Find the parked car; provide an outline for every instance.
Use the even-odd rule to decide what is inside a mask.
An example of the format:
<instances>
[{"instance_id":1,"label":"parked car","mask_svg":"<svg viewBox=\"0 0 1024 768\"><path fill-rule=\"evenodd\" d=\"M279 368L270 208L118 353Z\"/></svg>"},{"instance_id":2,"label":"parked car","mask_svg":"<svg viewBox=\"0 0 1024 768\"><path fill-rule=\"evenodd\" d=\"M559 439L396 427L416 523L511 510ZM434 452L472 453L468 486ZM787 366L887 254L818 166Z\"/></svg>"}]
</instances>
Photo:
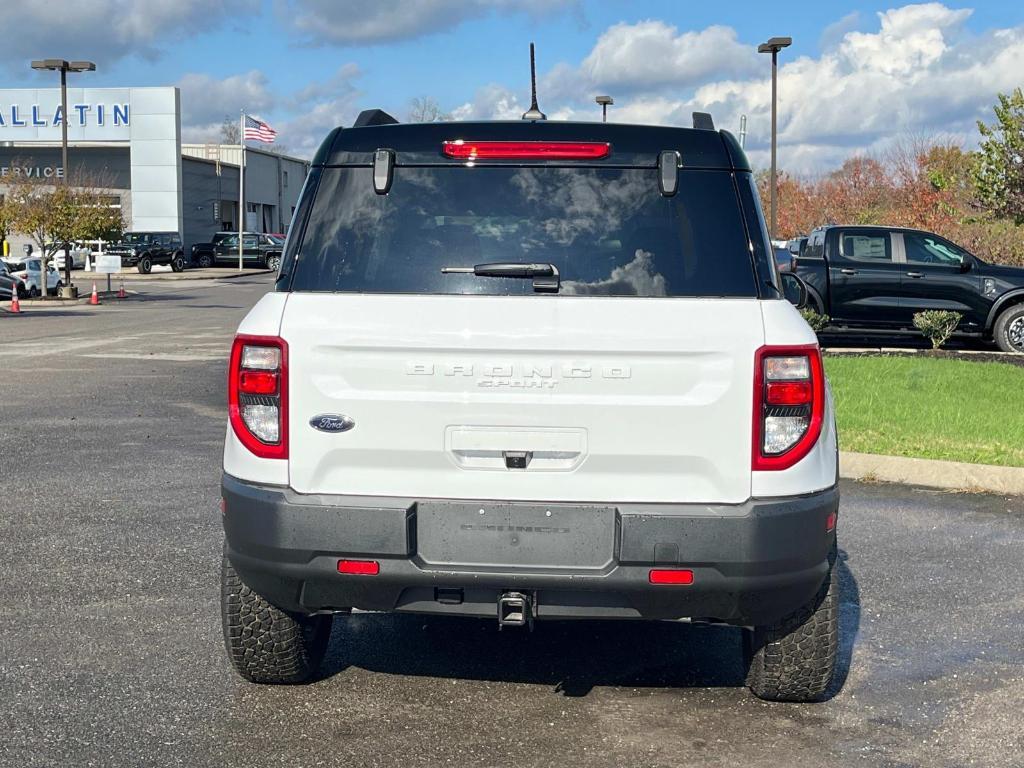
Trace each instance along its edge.
<instances>
[{"instance_id":1,"label":"parked car","mask_svg":"<svg viewBox=\"0 0 1024 768\"><path fill-rule=\"evenodd\" d=\"M71 269L84 269L86 261L86 256L91 252L88 248L79 243L73 243L70 248L71 254ZM54 266L59 272L65 270L65 261L66 257L65 250L62 246L51 246L47 250L52 253L52 258Z\"/></svg>"},{"instance_id":2,"label":"parked car","mask_svg":"<svg viewBox=\"0 0 1024 768\"><path fill-rule=\"evenodd\" d=\"M16 286L19 281L15 278L11 276L6 262L0 261L0 300L11 300L16 290Z\"/></svg>"},{"instance_id":3,"label":"parked car","mask_svg":"<svg viewBox=\"0 0 1024 768\"><path fill-rule=\"evenodd\" d=\"M243 266L258 266L276 271L279 267L285 240L275 235L256 233L243 233ZM200 267L209 267L223 264L237 266L238 262L238 232L221 232L214 235L213 242L194 244L191 251L193 263Z\"/></svg>"},{"instance_id":4,"label":"parked car","mask_svg":"<svg viewBox=\"0 0 1024 768\"><path fill-rule=\"evenodd\" d=\"M953 242L927 231L895 227L835 225L814 229L803 255L796 259L796 274L806 282L814 310L829 315L838 331L893 333L912 330L914 314L928 310L951 310L962 314L958 332L993 341L1005 352L1024 352L1024 268L989 264Z\"/></svg>"},{"instance_id":5,"label":"parked car","mask_svg":"<svg viewBox=\"0 0 1024 768\"><path fill-rule=\"evenodd\" d=\"M801 256L806 247L809 238L805 236L801 236L789 240L787 244L787 250L794 256Z\"/></svg>"},{"instance_id":6,"label":"parked car","mask_svg":"<svg viewBox=\"0 0 1024 768\"><path fill-rule=\"evenodd\" d=\"M334 617L355 609L483 617L509 628L552 619L656 619L727 623L747 628L748 685L765 699L806 701L824 696L835 667L839 597L836 567L837 447L832 404L815 335L783 293L802 305L807 291L795 275L776 273L749 161L732 135L714 130L528 120L401 125L377 109L323 141L303 194L276 285L243 319L231 350L222 496L226 539L221 588L224 636L233 666L251 682L292 683L309 679L323 656Z\"/></svg>"},{"instance_id":7,"label":"parked car","mask_svg":"<svg viewBox=\"0 0 1024 768\"><path fill-rule=\"evenodd\" d=\"M6 267L11 277L17 280L17 286L19 297L35 297L41 295L43 261L42 257L31 257L24 259L16 260L7 260ZM46 267L46 288L47 294L54 294L63 284L59 274L50 261Z\"/></svg>"},{"instance_id":8,"label":"parked car","mask_svg":"<svg viewBox=\"0 0 1024 768\"><path fill-rule=\"evenodd\" d=\"M177 232L126 232L120 241L108 247L106 253L120 256L123 267L137 267L139 273L148 274L154 265L170 265L175 272L182 272L185 267L181 238Z\"/></svg>"}]
</instances>

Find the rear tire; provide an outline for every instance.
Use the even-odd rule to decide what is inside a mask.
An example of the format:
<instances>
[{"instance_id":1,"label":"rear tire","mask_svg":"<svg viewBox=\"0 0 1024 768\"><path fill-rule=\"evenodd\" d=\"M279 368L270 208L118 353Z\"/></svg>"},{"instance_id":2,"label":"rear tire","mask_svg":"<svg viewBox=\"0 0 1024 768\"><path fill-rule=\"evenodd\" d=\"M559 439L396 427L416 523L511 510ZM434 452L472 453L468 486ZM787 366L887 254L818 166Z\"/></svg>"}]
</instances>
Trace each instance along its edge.
<instances>
[{"instance_id":1,"label":"rear tire","mask_svg":"<svg viewBox=\"0 0 1024 768\"><path fill-rule=\"evenodd\" d=\"M1008 308L1001 313L995 322L993 328L993 338L1001 351L1011 353L1024 353L1024 304L1018 304Z\"/></svg>"},{"instance_id":2,"label":"rear tire","mask_svg":"<svg viewBox=\"0 0 1024 768\"><path fill-rule=\"evenodd\" d=\"M265 259L265 265L266 269L276 272L279 270L281 259L281 254L268 254Z\"/></svg>"},{"instance_id":3,"label":"rear tire","mask_svg":"<svg viewBox=\"0 0 1024 768\"><path fill-rule=\"evenodd\" d=\"M150 256L146 255L139 259L137 267L138 272L142 274L150 274L152 267L152 261Z\"/></svg>"},{"instance_id":4,"label":"rear tire","mask_svg":"<svg viewBox=\"0 0 1024 768\"><path fill-rule=\"evenodd\" d=\"M184 271L185 267L183 256L181 254L177 254L172 258L171 265L172 271L178 273Z\"/></svg>"},{"instance_id":5,"label":"rear tire","mask_svg":"<svg viewBox=\"0 0 1024 768\"><path fill-rule=\"evenodd\" d=\"M225 554L222 559L221 586L221 608L224 639L231 663L241 676L252 682L270 684L293 684L307 682L319 666L326 651L333 620L331 615L303 616L287 613L271 604L244 584Z\"/></svg>"},{"instance_id":6,"label":"rear tire","mask_svg":"<svg viewBox=\"0 0 1024 768\"><path fill-rule=\"evenodd\" d=\"M833 678L837 656L839 631L838 624L839 586L836 564L836 548L829 555L830 571L818 592L810 602L775 624L762 627L755 627L749 639L751 655L746 682L753 693L760 698L771 701L810 702L820 700L826 693Z\"/></svg>"}]
</instances>

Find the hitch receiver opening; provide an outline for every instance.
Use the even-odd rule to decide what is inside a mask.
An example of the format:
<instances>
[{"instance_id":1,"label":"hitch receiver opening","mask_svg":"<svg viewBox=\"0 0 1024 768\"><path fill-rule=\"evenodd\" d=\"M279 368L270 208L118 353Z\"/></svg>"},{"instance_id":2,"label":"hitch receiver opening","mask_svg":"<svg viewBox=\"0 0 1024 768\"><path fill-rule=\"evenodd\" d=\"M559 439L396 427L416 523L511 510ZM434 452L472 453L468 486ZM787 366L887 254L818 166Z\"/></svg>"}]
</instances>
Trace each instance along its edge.
<instances>
[{"instance_id":1,"label":"hitch receiver opening","mask_svg":"<svg viewBox=\"0 0 1024 768\"><path fill-rule=\"evenodd\" d=\"M531 599L528 595L517 592L504 592L499 599L497 609L499 627L532 625L533 617L533 608Z\"/></svg>"}]
</instances>

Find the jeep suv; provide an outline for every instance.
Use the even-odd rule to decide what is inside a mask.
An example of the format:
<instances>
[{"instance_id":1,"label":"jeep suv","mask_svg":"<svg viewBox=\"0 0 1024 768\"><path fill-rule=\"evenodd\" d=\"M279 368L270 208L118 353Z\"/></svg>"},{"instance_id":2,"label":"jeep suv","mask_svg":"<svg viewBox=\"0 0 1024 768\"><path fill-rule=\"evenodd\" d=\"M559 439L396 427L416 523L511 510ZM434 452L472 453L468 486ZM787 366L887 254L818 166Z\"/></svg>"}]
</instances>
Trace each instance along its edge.
<instances>
[{"instance_id":1,"label":"jeep suv","mask_svg":"<svg viewBox=\"0 0 1024 768\"><path fill-rule=\"evenodd\" d=\"M832 678L837 646L837 445L831 400L815 336L783 292L800 304L807 294L798 277L777 273L748 159L727 131L534 120L399 125L375 110L322 142L300 200L276 285L243 319L231 349L222 495L226 540L222 570L222 616L227 650L236 670L253 682L284 683L308 680L323 657L333 619L358 610L482 617L509 627L570 618L687 620L741 626L747 638L748 685L761 698L802 701L823 697Z\"/></svg>"},{"instance_id":2,"label":"jeep suv","mask_svg":"<svg viewBox=\"0 0 1024 768\"><path fill-rule=\"evenodd\" d=\"M122 266L137 267L138 273L148 274L154 265L171 265L173 272L182 272L185 267L181 238L177 232L126 232L118 243L112 245L107 249L107 253L120 256Z\"/></svg>"}]
</instances>

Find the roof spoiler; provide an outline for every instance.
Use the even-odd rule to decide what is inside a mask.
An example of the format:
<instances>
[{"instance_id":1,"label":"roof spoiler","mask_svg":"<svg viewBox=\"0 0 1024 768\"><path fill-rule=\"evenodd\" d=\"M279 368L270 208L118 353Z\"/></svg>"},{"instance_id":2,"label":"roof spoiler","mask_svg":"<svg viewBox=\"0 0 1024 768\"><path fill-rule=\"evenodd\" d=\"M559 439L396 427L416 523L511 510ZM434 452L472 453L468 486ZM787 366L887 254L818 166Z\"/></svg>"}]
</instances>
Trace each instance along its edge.
<instances>
[{"instance_id":1,"label":"roof spoiler","mask_svg":"<svg viewBox=\"0 0 1024 768\"><path fill-rule=\"evenodd\" d=\"M356 128L363 127L394 124L398 124L399 121L386 112L380 109L371 109L361 111L357 117L352 127Z\"/></svg>"},{"instance_id":2,"label":"roof spoiler","mask_svg":"<svg viewBox=\"0 0 1024 768\"><path fill-rule=\"evenodd\" d=\"M692 112L692 128L700 130L709 130L714 131L715 127L711 113L701 112Z\"/></svg>"}]
</instances>

